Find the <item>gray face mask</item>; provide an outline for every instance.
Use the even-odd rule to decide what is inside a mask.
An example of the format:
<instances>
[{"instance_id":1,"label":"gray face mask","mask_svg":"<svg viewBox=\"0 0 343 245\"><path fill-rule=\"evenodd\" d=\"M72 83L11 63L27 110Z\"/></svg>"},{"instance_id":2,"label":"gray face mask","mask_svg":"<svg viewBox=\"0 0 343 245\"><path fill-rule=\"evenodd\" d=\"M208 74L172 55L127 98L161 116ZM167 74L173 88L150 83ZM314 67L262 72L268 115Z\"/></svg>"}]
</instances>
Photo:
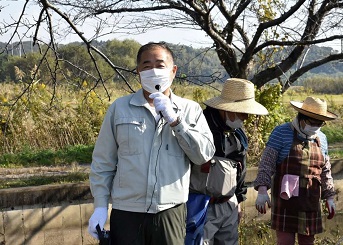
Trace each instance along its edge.
<instances>
[{"instance_id":1,"label":"gray face mask","mask_svg":"<svg viewBox=\"0 0 343 245\"><path fill-rule=\"evenodd\" d=\"M243 122L244 124L243 120L239 119L237 116L237 114L235 114L235 118L234 121L231 121L228 116L226 116L227 120L226 118L226 125L233 129L242 128L243 126Z\"/></svg>"},{"instance_id":2,"label":"gray face mask","mask_svg":"<svg viewBox=\"0 0 343 245\"><path fill-rule=\"evenodd\" d=\"M313 126L306 124L304 128L302 129L303 133L304 133L309 136L312 136L318 134L321 128L322 127L314 126Z\"/></svg>"}]
</instances>

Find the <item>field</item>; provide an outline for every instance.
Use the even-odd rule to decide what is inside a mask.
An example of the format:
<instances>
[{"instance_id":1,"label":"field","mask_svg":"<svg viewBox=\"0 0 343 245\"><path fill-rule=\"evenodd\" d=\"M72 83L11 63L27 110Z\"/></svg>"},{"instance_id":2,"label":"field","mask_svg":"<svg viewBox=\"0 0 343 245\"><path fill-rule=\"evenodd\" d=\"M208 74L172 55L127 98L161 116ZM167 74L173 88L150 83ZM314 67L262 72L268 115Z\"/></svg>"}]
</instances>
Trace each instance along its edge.
<instances>
[{"instance_id":1,"label":"field","mask_svg":"<svg viewBox=\"0 0 343 245\"><path fill-rule=\"evenodd\" d=\"M284 103L288 103L290 101L303 101L307 96L311 96L321 98L326 100L329 108L333 106L342 106L343 104L343 95L341 94L334 94L336 95L330 94L331 95L325 94L317 94L304 91L301 89L297 93L297 90L295 89L289 89L284 95L282 99L282 100Z\"/></svg>"},{"instance_id":2,"label":"field","mask_svg":"<svg viewBox=\"0 0 343 245\"><path fill-rule=\"evenodd\" d=\"M105 113L109 104L117 98L129 93L125 84L117 84L108 86L106 91L102 88L93 89L87 84L83 84L81 88L72 88L60 85L55 92L51 87L41 83L37 83L29 87L28 91L20 97L19 96L27 84L2 84L0 92L0 138L2 143L0 147L0 167L4 168L11 173L11 169L49 166L54 167L76 166L90 163L92 150ZM329 95L311 94L302 89L293 89L281 96L275 88L266 91L265 95L258 94L258 99L265 101L271 109L269 116L258 120L252 117L246 125L250 140L250 148L248 160L248 166L256 166L266 140L273 127L295 116L295 111L289 105L290 100L302 100L307 96L312 95L317 97L324 98L328 101L328 107L338 114L342 116L343 100L343 95ZM220 85L202 86L197 86L189 84L184 85L174 84L173 91L180 96L195 100L204 106L203 101L220 94ZM32 180L1 181L0 186L4 188L29 185L37 185L56 182L81 181L87 179L87 174L78 174L77 167L70 167L76 171L69 171L67 176L51 178L47 175L43 178ZM343 158L343 124L341 118L327 124L323 129L329 140L331 155L332 159ZM132 84L135 89L139 88L139 84ZM280 104L279 108L273 105Z\"/></svg>"}]
</instances>

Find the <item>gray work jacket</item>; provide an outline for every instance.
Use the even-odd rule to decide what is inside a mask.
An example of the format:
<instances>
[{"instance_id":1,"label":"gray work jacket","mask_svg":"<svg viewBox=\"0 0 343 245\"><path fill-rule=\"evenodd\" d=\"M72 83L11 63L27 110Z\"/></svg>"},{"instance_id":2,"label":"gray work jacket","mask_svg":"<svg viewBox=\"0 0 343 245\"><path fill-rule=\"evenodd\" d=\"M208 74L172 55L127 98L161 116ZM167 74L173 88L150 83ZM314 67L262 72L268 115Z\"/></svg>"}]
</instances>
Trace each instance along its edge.
<instances>
[{"instance_id":1,"label":"gray work jacket","mask_svg":"<svg viewBox=\"0 0 343 245\"><path fill-rule=\"evenodd\" d=\"M157 122L148 108L148 103L143 95L144 91L140 90L133 94L119 98L109 107L100 130L93 153L90 177L90 185L95 207L107 207L109 202L112 202L112 208L126 211L156 213L186 202L188 197L190 170L190 161L199 165L204 163L211 159L215 152L213 137L199 104L193 101L171 94L171 99L174 109L181 118L181 122L173 128L162 118Z\"/></svg>"}]
</instances>

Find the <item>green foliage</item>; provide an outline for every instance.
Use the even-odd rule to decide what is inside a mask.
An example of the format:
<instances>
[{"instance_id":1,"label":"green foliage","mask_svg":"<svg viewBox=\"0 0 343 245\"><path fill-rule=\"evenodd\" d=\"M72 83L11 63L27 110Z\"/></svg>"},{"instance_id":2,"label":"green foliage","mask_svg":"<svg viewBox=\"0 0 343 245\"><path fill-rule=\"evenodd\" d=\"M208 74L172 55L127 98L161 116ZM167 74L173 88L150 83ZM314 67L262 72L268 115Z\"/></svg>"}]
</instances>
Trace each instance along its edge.
<instances>
[{"instance_id":1,"label":"green foliage","mask_svg":"<svg viewBox=\"0 0 343 245\"><path fill-rule=\"evenodd\" d=\"M0 55L0 82L5 82L16 81L15 67L18 67L26 76L25 80L30 80L30 73L34 67L39 65L39 76L35 80L41 79L46 84L52 85L54 75L59 84L72 83L76 88L80 88L84 80L92 84L96 82L99 75L94 64L89 55L91 53L96 61L98 69L104 81L113 81L118 82L118 74L99 55L94 52L89 51L83 43L76 42L58 46L58 52L47 51L47 46L41 45L42 54L38 52L37 45L32 48L32 44L29 40L28 42L14 43L14 49L12 55L4 54ZM189 46L169 44L174 52L176 57L175 61L178 66L178 75L196 84L209 83L209 82L218 81L222 82L228 78L227 72L219 60L217 52L213 48L209 49L196 49ZM107 41L99 41L93 40L92 44L111 60L114 65L129 69L134 70L137 50L141 46L138 42L129 39L122 41L114 39ZM285 56L291 52L291 47L265 49L257 54L255 61L249 65L248 73L252 76L262 70L274 65L282 60ZM285 4L279 1L259 0L253 7L261 20L266 21L275 18L275 7L280 7ZM305 77L312 77L316 74L330 74L330 76L342 77L342 63L338 62L332 62L318 67L303 75L296 83L301 83ZM312 45L311 50L306 57L305 62L315 60L335 52L331 47L323 47ZM262 34L267 40L276 39L286 40L290 37L283 33L279 33L277 28L272 28ZM18 51L20 47L24 47L27 52L20 55ZM42 56L46 51L46 57L40 64ZM296 63L291 70L295 70L299 67ZM125 76L129 76L130 72L128 73L121 71ZM58 68L55 72L53 68L56 64ZM0 46L4 47L5 44L0 42ZM59 56L57 61L55 55ZM239 51L236 55L240 56Z\"/></svg>"},{"instance_id":2,"label":"green foliage","mask_svg":"<svg viewBox=\"0 0 343 245\"><path fill-rule=\"evenodd\" d=\"M303 84L305 88L310 88L314 93L333 94L342 94L343 92L343 78L341 77L331 77L323 75L319 76L319 75L314 77L308 78L304 80Z\"/></svg>"},{"instance_id":3,"label":"green foliage","mask_svg":"<svg viewBox=\"0 0 343 245\"><path fill-rule=\"evenodd\" d=\"M205 101L208 97L208 96L205 90L200 88L195 88L193 91L193 100L199 103L200 104Z\"/></svg>"},{"instance_id":4,"label":"green foliage","mask_svg":"<svg viewBox=\"0 0 343 245\"><path fill-rule=\"evenodd\" d=\"M222 84L218 85L216 82L213 86L209 87L205 86L207 85L201 86L193 85L184 83L180 84L181 83L175 83L172 85L172 89L174 93L181 97L186 98L193 100L197 102L204 108L206 106L202 103L211 97L218 96L220 93L220 88L221 88ZM219 90L215 87L220 87Z\"/></svg>"},{"instance_id":5,"label":"green foliage","mask_svg":"<svg viewBox=\"0 0 343 245\"><path fill-rule=\"evenodd\" d=\"M99 48L103 54L105 54L111 62L111 63L117 67L121 67L129 71L120 70L121 75L125 76L126 80L130 82L133 88L137 82L137 77L134 73L136 66L136 56L139 49L141 45L137 42L133 40L127 39L123 41L116 40L108 41L103 45ZM104 64L100 67L101 69L101 73L105 81L113 81L118 85L123 82L121 76L118 75L109 64ZM127 85L123 85L123 87L127 87Z\"/></svg>"},{"instance_id":6,"label":"green foliage","mask_svg":"<svg viewBox=\"0 0 343 245\"><path fill-rule=\"evenodd\" d=\"M59 55L64 76L60 78L62 81L66 78L66 81L73 81L77 86L77 88L81 88L83 81L88 79L90 74L96 77L97 72L94 66L90 57L87 49L85 45L77 44L78 43L74 43L62 46L61 46L59 50ZM97 59L97 62L102 63L102 59ZM98 57L94 54L95 58Z\"/></svg>"},{"instance_id":7,"label":"green foliage","mask_svg":"<svg viewBox=\"0 0 343 245\"><path fill-rule=\"evenodd\" d=\"M264 148L270 134L275 126L290 120L289 116L285 113L285 109L282 101L281 84L277 84L275 85L267 85L260 90L255 90L255 99L260 103L266 107L269 113L268 116L259 116L251 115L245 123L246 132L248 136L249 141L248 158L248 166L256 166Z\"/></svg>"},{"instance_id":8,"label":"green foliage","mask_svg":"<svg viewBox=\"0 0 343 245\"><path fill-rule=\"evenodd\" d=\"M299 101L311 94L313 94L313 92L311 88L302 86L294 86L287 90L287 92L283 95L287 95L288 100L290 101L295 100L299 100ZM299 98L300 97L302 98Z\"/></svg>"},{"instance_id":9,"label":"green foliage","mask_svg":"<svg viewBox=\"0 0 343 245\"><path fill-rule=\"evenodd\" d=\"M106 54L111 61L117 66L121 66L121 67L133 70L136 66L136 56L141 45L137 42L133 40L129 40L129 39L122 41L117 40L113 39L115 40L108 41L102 51Z\"/></svg>"},{"instance_id":10,"label":"green foliage","mask_svg":"<svg viewBox=\"0 0 343 245\"><path fill-rule=\"evenodd\" d=\"M257 2L258 4L256 13L259 21L262 22L266 22L274 19L277 15L276 9L280 9L282 2L278 1L262 0L258 0Z\"/></svg>"},{"instance_id":11,"label":"green foliage","mask_svg":"<svg viewBox=\"0 0 343 245\"><path fill-rule=\"evenodd\" d=\"M195 49L191 47L169 44L170 48L172 49L175 56L175 63L178 66L177 75L185 80L180 80L180 84L186 80L196 84L202 84L213 83L213 81L221 82L226 80L228 77L227 73L224 68L220 63L217 53L212 49Z\"/></svg>"},{"instance_id":12,"label":"green foliage","mask_svg":"<svg viewBox=\"0 0 343 245\"><path fill-rule=\"evenodd\" d=\"M5 81L7 79L6 68L8 60L8 55L4 54L0 54L0 81Z\"/></svg>"},{"instance_id":13,"label":"green foliage","mask_svg":"<svg viewBox=\"0 0 343 245\"><path fill-rule=\"evenodd\" d=\"M75 107L75 111L77 114L76 120L75 122L77 126L83 129L83 130L79 132L81 137L86 139L90 139L94 140L94 136L96 136L99 131L105 114L110 103L104 103L96 93L93 90L89 92L80 92L78 99L77 107Z\"/></svg>"}]
</instances>

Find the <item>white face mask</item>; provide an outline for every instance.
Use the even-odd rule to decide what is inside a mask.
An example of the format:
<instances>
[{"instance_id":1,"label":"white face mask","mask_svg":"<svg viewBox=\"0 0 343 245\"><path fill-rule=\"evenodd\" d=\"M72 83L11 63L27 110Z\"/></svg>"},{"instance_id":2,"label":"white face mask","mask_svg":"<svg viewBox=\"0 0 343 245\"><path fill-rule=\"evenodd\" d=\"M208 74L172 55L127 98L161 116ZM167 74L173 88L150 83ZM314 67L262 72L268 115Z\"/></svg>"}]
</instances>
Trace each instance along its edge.
<instances>
[{"instance_id":1,"label":"white face mask","mask_svg":"<svg viewBox=\"0 0 343 245\"><path fill-rule=\"evenodd\" d=\"M138 74L140 74L140 78L141 84L143 89L150 93L159 92L163 92L168 89L171 85L172 81L170 75L170 69L159 69L153 68L153 69L142 71Z\"/></svg>"},{"instance_id":2,"label":"white face mask","mask_svg":"<svg viewBox=\"0 0 343 245\"><path fill-rule=\"evenodd\" d=\"M307 125L309 124L305 124L305 126L302 131L304 131L302 132L309 136L312 136L318 134L321 128L322 127Z\"/></svg>"},{"instance_id":3,"label":"white face mask","mask_svg":"<svg viewBox=\"0 0 343 245\"><path fill-rule=\"evenodd\" d=\"M237 114L235 114L235 118L234 121L231 121L228 116L225 117L227 117L226 121L226 125L233 129L242 128L243 126L243 122L244 124L243 120L239 119L237 116Z\"/></svg>"}]
</instances>

